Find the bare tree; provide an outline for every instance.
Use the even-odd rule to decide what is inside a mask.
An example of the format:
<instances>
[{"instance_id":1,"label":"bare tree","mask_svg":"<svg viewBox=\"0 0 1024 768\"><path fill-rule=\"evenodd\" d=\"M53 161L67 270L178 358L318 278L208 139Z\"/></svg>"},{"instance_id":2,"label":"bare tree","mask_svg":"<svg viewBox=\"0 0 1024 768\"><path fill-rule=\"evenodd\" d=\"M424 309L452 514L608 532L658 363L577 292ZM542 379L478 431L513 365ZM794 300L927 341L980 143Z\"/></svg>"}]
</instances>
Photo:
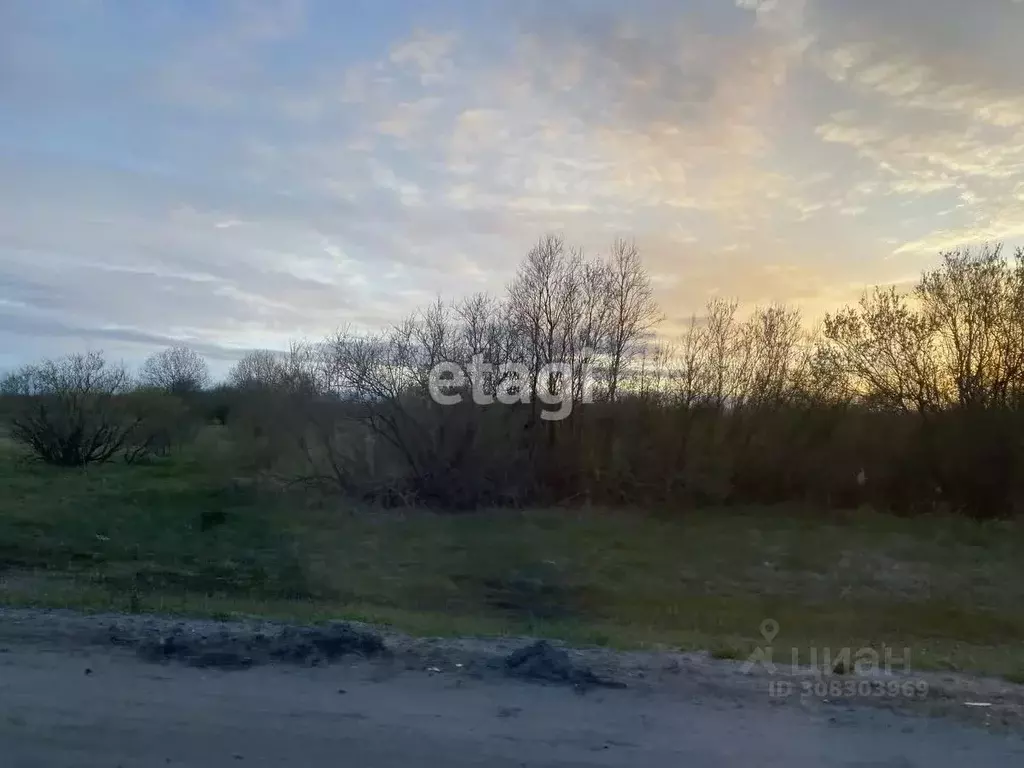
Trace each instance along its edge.
<instances>
[{"instance_id":1,"label":"bare tree","mask_svg":"<svg viewBox=\"0 0 1024 768\"><path fill-rule=\"evenodd\" d=\"M509 379L509 375L502 366L518 359L516 352L516 338L510 316L509 304L486 294L478 293L454 304L455 344L454 362L478 360L493 367L488 371L471 371L477 377L479 390L486 396L494 396L501 384Z\"/></svg>"},{"instance_id":2,"label":"bare tree","mask_svg":"<svg viewBox=\"0 0 1024 768\"><path fill-rule=\"evenodd\" d=\"M279 390L287 394L310 398L329 392L327 377L328 369L324 367L324 352L321 345L306 341L294 341L289 344L289 350L280 357L279 379L276 385Z\"/></svg>"},{"instance_id":3,"label":"bare tree","mask_svg":"<svg viewBox=\"0 0 1024 768\"><path fill-rule=\"evenodd\" d=\"M236 389L254 391L265 391L280 390L284 385L289 375L285 363L285 355L279 352L262 349L257 349L247 353L230 369L227 379L229 384Z\"/></svg>"},{"instance_id":4,"label":"bare tree","mask_svg":"<svg viewBox=\"0 0 1024 768\"><path fill-rule=\"evenodd\" d=\"M912 307L906 297L893 288L885 290L879 288L862 298L857 308L849 307L827 316L824 323L823 333L830 346L824 352L838 371L844 372L853 393L865 402L886 408L909 409L924 413L941 408L944 402L940 366L935 347L934 325Z\"/></svg>"},{"instance_id":5,"label":"bare tree","mask_svg":"<svg viewBox=\"0 0 1024 768\"><path fill-rule=\"evenodd\" d=\"M552 363L562 362L565 349L566 317L569 308L564 291L568 271L565 242L560 236L548 235L536 244L527 255L509 288L510 314L522 361L528 366L530 373L529 390L530 400L536 413L540 369ZM555 382L545 382L549 388Z\"/></svg>"},{"instance_id":6,"label":"bare tree","mask_svg":"<svg viewBox=\"0 0 1024 768\"><path fill-rule=\"evenodd\" d=\"M210 375L207 363L197 352L185 346L175 346L150 356L143 365L141 373L142 383L150 387L179 395L195 393L207 388L210 382Z\"/></svg>"},{"instance_id":7,"label":"bare tree","mask_svg":"<svg viewBox=\"0 0 1024 768\"><path fill-rule=\"evenodd\" d=\"M952 405L986 407L1014 402L1020 397L1024 376L1024 251L1018 251L1013 266L1003 257L1001 246L987 246L976 252L965 248L941 254L941 266L924 273L910 296L902 295L895 288L879 289L861 300L859 308L847 308L827 317L823 330L828 343L818 351L817 363L830 365L845 378L856 395L885 407L909 408L921 412L931 412Z\"/></svg>"},{"instance_id":8,"label":"bare tree","mask_svg":"<svg viewBox=\"0 0 1024 768\"><path fill-rule=\"evenodd\" d=\"M824 337L821 325L806 333L795 372L793 386L795 395L806 405L829 406L851 404L853 393L848 373L835 360L834 351Z\"/></svg>"},{"instance_id":9,"label":"bare tree","mask_svg":"<svg viewBox=\"0 0 1024 768\"><path fill-rule=\"evenodd\" d=\"M668 362L668 384L675 401L686 408L691 408L705 401L711 390L711 374L708 345L709 338L704 321L693 315L678 341L673 347Z\"/></svg>"},{"instance_id":10,"label":"bare tree","mask_svg":"<svg viewBox=\"0 0 1024 768\"><path fill-rule=\"evenodd\" d=\"M63 466L82 466L90 463L107 461L124 448L139 426L141 419L126 412L119 399L130 389L130 378L124 366L109 364L98 351L86 354L78 354L26 367L17 374L24 385L22 393L27 399L21 411L11 421L11 437L31 450L36 457L47 463Z\"/></svg>"},{"instance_id":11,"label":"bare tree","mask_svg":"<svg viewBox=\"0 0 1024 768\"><path fill-rule=\"evenodd\" d=\"M407 321L386 332L363 337L340 331L330 342L333 371L343 396L359 406L359 419L365 422L372 431L394 447L411 468L419 465L413 441L423 438L424 428L414 419L404 419L403 402L424 378L414 347L415 330L411 321Z\"/></svg>"},{"instance_id":12,"label":"bare tree","mask_svg":"<svg viewBox=\"0 0 1024 768\"><path fill-rule=\"evenodd\" d=\"M966 248L942 254L942 266L924 274L914 292L920 302L923 321L935 335L936 353L943 366L943 386L956 403L966 406L986 406L1006 403L1024 372L1024 251L1018 250L1015 267L1003 257L1001 246L987 246L976 252Z\"/></svg>"},{"instance_id":13,"label":"bare tree","mask_svg":"<svg viewBox=\"0 0 1024 768\"><path fill-rule=\"evenodd\" d=\"M738 303L715 297L707 303L706 310L706 319L702 329L698 349L704 360L702 366L706 371L708 390L703 400L712 407L720 409L729 404L734 404L743 397L749 362L749 355L737 316Z\"/></svg>"},{"instance_id":14,"label":"bare tree","mask_svg":"<svg viewBox=\"0 0 1024 768\"><path fill-rule=\"evenodd\" d=\"M31 395L33 367L26 367L19 370L11 371L7 372L0 380L0 396L11 397L22 397Z\"/></svg>"},{"instance_id":15,"label":"bare tree","mask_svg":"<svg viewBox=\"0 0 1024 768\"><path fill-rule=\"evenodd\" d=\"M610 329L607 354L609 360L607 372L607 387L609 400L614 401L625 372L636 358L643 353L649 336L663 318L654 298L650 277L641 260L636 244L620 239L615 241L609 261L608 299L610 303Z\"/></svg>"},{"instance_id":16,"label":"bare tree","mask_svg":"<svg viewBox=\"0 0 1024 768\"><path fill-rule=\"evenodd\" d=\"M672 344L660 342L652 342L643 351L640 356L639 368L636 374L636 392L642 400L658 403L664 403L670 393L669 386L672 377L671 373L672 361L679 355L676 347Z\"/></svg>"},{"instance_id":17,"label":"bare tree","mask_svg":"<svg viewBox=\"0 0 1024 768\"><path fill-rule=\"evenodd\" d=\"M408 335L404 340L405 362L423 390L427 389L430 371L442 363L464 364L465 359L457 359L460 354L455 308L438 297L433 303L407 320L403 332Z\"/></svg>"},{"instance_id":18,"label":"bare tree","mask_svg":"<svg viewBox=\"0 0 1024 768\"><path fill-rule=\"evenodd\" d=\"M472 425L457 436L458 445L453 445L447 412L435 420L441 407L431 401L427 393L429 368L435 361L443 362L441 348L454 334L441 315L428 312L425 316L412 317L383 333L367 336L339 333L331 341L332 366L338 381L349 402L349 418L363 425L368 434L388 445L404 466L404 476L411 486L413 494L421 500L443 497L451 475L460 468L473 440ZM319 429L313 436L320 441L319 454L331 456L331 475L352 484L352 458L331 444L332 436ZM453 498L459 490L452 486L448 491ZM435 309L436 313L447 317L447 310Z\"/></svg>"},{"instance_id":19,"label":"bare tree","mask_svg":"<svg viewBox=\"0 0 1024 768\"><path fill-rule=\"evenodd\" d=\"M567 381L560 381L555 374L544 385L553 392L566 387L575 400L581 400L593 374L600 373L604 390L609 398L613 397L629 365L643 354L653 329L661 318L652 296L649 277L641 264L635 246L617 242L612 257L608 261L587 260L581 250L567 247L561 237L550 235L541 240L527 255L509 289L510 328L517 342L518 358L534 372L529 385L531 400L536 403L539 370L552 363L566 364L570 373Z\"/></svg>"},{"instance_id":20,"label":"bare tree","mask_svg":"<svg viewBox=\"0 0 1024 768\"><path fill-rule=\"evenodd\" d=\"M603 352L608 349L611 330L612 309L609 286L611 277L608 265L600 261L583 261L577 271L578 287L574 295L576 299L573 315L573 327L570 333L572 344L573 394L574 400L582 400L585 388L596 383L589 380L590 373L597 365Z\"/></svg>"},{"instance_id":21,"label":"bare tree","mask_svg":"<svg viewBox=\"0 0 1024 768\"><path fill-rule=\"evenodd\" d=\"M800 311L779 305L754 309L752 316L743 324L744 348L749 353L746 399L760 405L779 405L786 396L790 395L799 363L800 345L803 336Z\"/></svg>"}]
</instances>

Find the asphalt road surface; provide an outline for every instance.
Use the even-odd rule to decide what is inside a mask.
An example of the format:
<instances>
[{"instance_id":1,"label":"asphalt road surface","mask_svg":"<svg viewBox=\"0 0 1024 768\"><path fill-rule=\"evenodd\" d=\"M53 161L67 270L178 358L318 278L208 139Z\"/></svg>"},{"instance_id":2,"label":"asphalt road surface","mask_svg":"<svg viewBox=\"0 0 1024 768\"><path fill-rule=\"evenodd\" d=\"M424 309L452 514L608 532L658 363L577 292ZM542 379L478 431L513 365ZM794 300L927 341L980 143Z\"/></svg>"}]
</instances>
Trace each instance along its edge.
<instances>
[{"instance_id":1,"label":"asphalt road surface","mask_svg":"<svg viewBox=\"0 0 1024 768\"><path fill-rule=\"evenodd\" d=\"M648 768L724 766L849 767L948 768L1024 765L1024 741L1016 736L934 718L901 715L877 709L810 710L713 695L697 697L647 690L600 690L581 694L568 687L406 670L389 672L364 660L320 669L269 665L235 672L146 663L127 652L13 645L0 654L0 764L5 768L122 768L258 766L316 767L353 765L359 768L601 766Z\"/></svg>"}]
</instances>

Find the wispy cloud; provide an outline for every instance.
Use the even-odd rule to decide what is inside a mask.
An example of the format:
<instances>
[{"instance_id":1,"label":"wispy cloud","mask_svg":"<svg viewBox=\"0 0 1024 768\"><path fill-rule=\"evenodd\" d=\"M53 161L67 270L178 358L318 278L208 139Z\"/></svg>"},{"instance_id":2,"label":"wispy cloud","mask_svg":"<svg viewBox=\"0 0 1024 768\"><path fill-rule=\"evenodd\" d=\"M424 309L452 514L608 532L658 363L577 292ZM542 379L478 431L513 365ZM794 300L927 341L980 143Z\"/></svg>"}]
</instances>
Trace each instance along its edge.
<instances>
[{"instance_id":1,"label":"wispy cloud","mask_svg":"<svg viewBox=\"0 0 1024 768\"><path fill-rule=\"evenodd\" d=\"M49 8L25 1L4 4L0 26L0 96L9 106L0 120L0 309L6 318L0 340L11 360L92 340L140 355L169 338L187 339L207 349L282 344L290 336L319 335L346 321L369 326L390 322L433 295L502 288L521 254L540 233L557 228L593 252L621 233L636 237L658 279L659 296L673 316L686 317L713 294L735 295L747 303L789 299L816 313L871 283L905 280L943 248L982 239L1024 239L1024 72L1017 64L1024 5L1014 0L980 0L969 8L955 0L652 0L626 5L609 1L418 5L409 0L341 4L312 0L153 5L108 0Z\"/></svg>"}]
</instances>

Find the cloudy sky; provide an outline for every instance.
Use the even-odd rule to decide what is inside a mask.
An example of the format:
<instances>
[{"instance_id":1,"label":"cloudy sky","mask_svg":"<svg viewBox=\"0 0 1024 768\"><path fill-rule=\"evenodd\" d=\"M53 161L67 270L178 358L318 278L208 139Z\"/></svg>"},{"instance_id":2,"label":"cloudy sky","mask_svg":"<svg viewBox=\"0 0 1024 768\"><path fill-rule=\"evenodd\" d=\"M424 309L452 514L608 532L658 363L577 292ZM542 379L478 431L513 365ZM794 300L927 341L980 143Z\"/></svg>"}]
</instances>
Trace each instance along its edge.
<instances>
[{"instance_id":1,"label":"cloudy sky","mask_svg":"<svg viewBox=\"0 0 1024 768\"><path fill-rule=\"evenodd\" d=\"M134 361L167 343L185 341L222 362L248 347L284 347L289 338L316 337L348 322L368 328L392 321L435 296L501 290L524 252L544 232L557 231L597 255L618 235L635 238L653 275L671 327L717 293L750 305L780 300L800 305L811 317L857 297L866 285L911 280L945 248L984 239L1024 243L1024 72L1020 51L1024 3L1010 0L261 0L138 2L131 0L4 0L0 4L0 367L74 349L94 348Z\"/></svg>"}]
</instances>

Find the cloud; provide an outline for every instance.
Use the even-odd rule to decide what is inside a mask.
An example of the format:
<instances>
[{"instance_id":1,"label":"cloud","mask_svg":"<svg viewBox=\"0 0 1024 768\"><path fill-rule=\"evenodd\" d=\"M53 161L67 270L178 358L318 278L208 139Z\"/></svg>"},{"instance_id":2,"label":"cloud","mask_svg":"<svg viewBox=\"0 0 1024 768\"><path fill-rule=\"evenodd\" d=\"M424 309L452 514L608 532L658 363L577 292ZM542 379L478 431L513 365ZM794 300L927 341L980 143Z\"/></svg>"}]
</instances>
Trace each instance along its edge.
<instances>
[{"instance_id":1,"label":"cloud","mask_svg":"<svg viewBox=\"0 0 1024 768\"><path fill-rule=\"evenodd\" d=\"M1017 51L1024 5L1006 0L979 0L970 11L954 0L691 0L520 2L467 7L361 3L358 14L325 0L238 1L209 7L79 4L45 14L29 3L5 4L0 33L0 95L10 106L0 124L0 309L10 318L5 343L29 356L50 328L51 345L88 338L147 349L174 337L229 351L248 346L282 346L293 336L316 336L348 321L368 327L395 321L421 301L478 290L501 291L521 255L544 231L557 230L595 254L618 235L635 236L658 279L659 297L674 316L686 317L712 295L736 295L746 304L789 299L817 313L869 283L903 280L946 246L979 239L1024 239L1024 80Z\"/></svg>"},{"instance_id":2,"label":"cloud","mask_svg":"<svg viewBox=\"0 0 1024 768\"><path fill-rule=\"evenodd\" d=\"M442 80L453 68L451 54L457 42L457 35L453 33L435 33L425 30L417 30L412 36L392 46L388 57L390 62L400 67L409 69L418 73L424 86Z\"/></svg>"},{"instance_id":3,"label":"cloud","mask_svg":"<svg viewBox=\"0 0 1024 768\"><path fill-rule=\"evenodd\" d=\"M422 131L433 112L441 105L440 99L435 97L419 99L415 101L398 103L390 110L390 114L375 125L378 133L398 139L405 139Z\"/></svg>"},{"instance_id":4,"label":"cloud","mask_svg":"<svg viewBox=\"0 0 1024 768\"><path fill-rule=\"evenodd\" d=\"M837 87L845 108L818 124L816 134L826 143L848 147L871 169L883 194L917 200L934 199L931 211L933 231L898 243L896 255L919 255L986 239L1015 239L1024 235L1020 223L1023 212L1012 202L1013 191L1024 176L1024 73L1013 63L1017 57L1016 29L1024 19L1023 9L1000 0L987 0L967 14L961 5L943 0L926 3L919 0L883 4L871 0L852 8L824 0L815 5L814 18L819 30L807 61ZM942 218L953 214L958 223L942 225Z\"/></svg>"}]
</instances>

